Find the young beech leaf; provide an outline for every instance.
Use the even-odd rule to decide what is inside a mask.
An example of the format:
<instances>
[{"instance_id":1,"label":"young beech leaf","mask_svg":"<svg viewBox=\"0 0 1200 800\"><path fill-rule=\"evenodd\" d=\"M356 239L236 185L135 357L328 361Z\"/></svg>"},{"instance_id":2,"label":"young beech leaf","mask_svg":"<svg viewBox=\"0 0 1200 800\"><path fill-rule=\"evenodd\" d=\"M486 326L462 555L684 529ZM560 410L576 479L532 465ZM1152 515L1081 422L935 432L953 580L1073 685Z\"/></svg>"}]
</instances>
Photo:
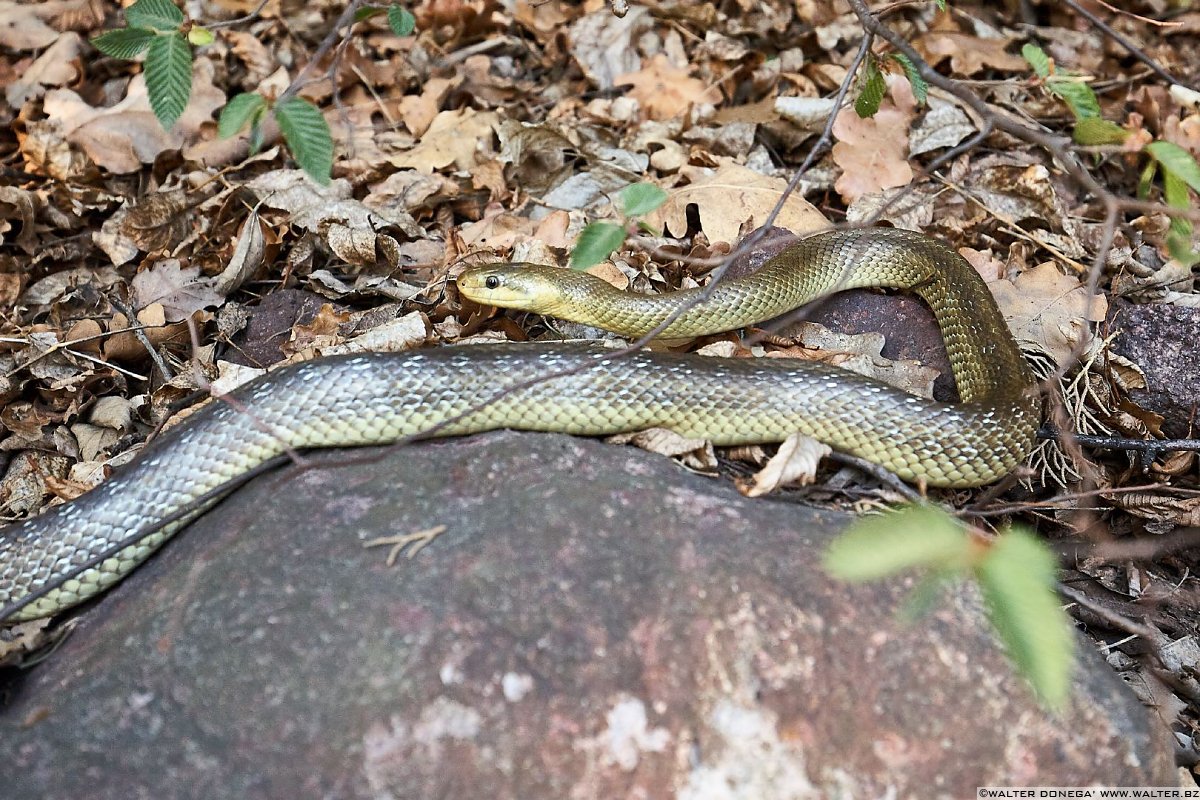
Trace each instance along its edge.
<instances>
[{"instance_id":1,"label":"young beech leaf","mask_svg":"<svg viewBox=\"0 0 1200 800\"><path fill-rule=\"evenodd\" d=\"M412 34L415 28L415 18L411 12L404 8L397 5L390 5L387 10L387 15L389 27L395 35L403 37Z\"/></svg>"},{"instance_id":2,"label":"young beech leaf","mask_svg":"<svg viewBox=\"0 0 1200 800\"><path fill-rule=\"evenodd\" d=\"M1055 590L1057 563L1051 552L1031 533L1017 527L999 536L976 568L977 578L987 604L992 622L1003 642L1010 657L1046 705L1052 709L1061 709L1068 698L1074 659L1075 638L1070 620Z\"/></svg>"},{"instance_id":3,"label":"young beech leaf","mask_svg":"<svg viewBox=\"0 0 1200 800\"><path fill-rule=\"evenodd\" d=\"M1143 149L1159 162L1165 172L1173 173L1195 191L1200 192L1200 166L1189 152L1183 148L1171 142L1159 140L1151 142Z\"/></svg>"},{"instance_id":4,"label":"young beech leaf","mask_svg":"<svg viewBox=\"0 0 1200 800\"><path fill-rule=\"evenodd\" d=\"M1030 42L1022 46L1022 55L1031 66L1039 77L1043 79L1047 78L1051 73L1052 67L1051 62L1049 57L1042 48L1035 44Z\"/></svg>"},{"instance_id":5,"label":"young beech leaf","mask_svg":"<svg viewBox=\"0 0 1200 800\"><path fill-rule=\"evenodd\" d=\"M135 28L124 28L104 32L92 38L91 43L104 54L114 58L130 60L144 52L156 36L152 31Z\"/></svg>"},{"instance_id":6,"label":"young beech leaf","mask_svg":"<svg viewBox=\"0 0 1200 800\"><path fill-rule=\"evenodd\" d=\"M883 577L915 567L940 568L966 567L973 545L960 525L947 514L934 506L912 505L901 510L865 519L853 525L847 532L832 543L825 554L825 566L831 574L843 580L864 581Z\"/></svg>"},{"instance_id":7,"label":"young beech leaf","mask_svg":"<svg viewBox=\"0 0 1200 800\"><path fill-rule=\"evenodd\" d=\"M192 72L192 50L181 33L155 35L148 48L145 63L145 81L151 107L164 129L170 129L182 114L187 105L190 96Z\"/></svg>"},{"instance_id":8,"label":"young beech leaf","mask_svg":"<svg viewBox=\"0 0 1200 800\"><path fill-rule=\"evenodd\" d=\"M266 102L262 95L254 93L242 93L232 97L219 114L218 134L220 138L228 138L234 136L246 127L256 115L260 114L266 108Z\"/></svg>"},{"instance_id":9,"label":"young beech leaf","mask_svg":"<svg viewBox=\"0 0 1200 800\"><path fill-rule=\"evenodd\" d=\"M333 143L330 130L322 114L310 101L297 97L292 97L278 104L274 111L281 132L299 166L319 184L326 185L330 181L333 159Z\"/></svg>"},{"instance_id":10,"label":"young beech leaf","mask_svg":"<svg viewBox=\"0 0 1200 800\"><path fill-rule=\"evenodd\" d=\"M655 184L643 182L627 186L619 192L619 197L623 211L628 216L640 216L652 212L661 206L668 198L667 193Z\"/></svg>"},{"instance_id":11,"label":"young beech leaf","mask_svg":"<svg viewBox=\"0 0 1200 800\"><path fill-rule=\"evenodd\" d=\"M178 30L185 20L185 16L180 9L169 0L139 0L125 10L127 24L131 27L165 32Z\"/></svg>"},{"instance_id":12,"label":"young beech leaf","mask_svg":"<svg viewBox=\"0 0 1200 800\"><path fill-rule=\"evenodd\" d=\"M592 222L584 228L571 255L571 265L573 269L583 270L602 262L625 241L625 228L618 224L603 222Z\"/></svg>"}]
</instances>

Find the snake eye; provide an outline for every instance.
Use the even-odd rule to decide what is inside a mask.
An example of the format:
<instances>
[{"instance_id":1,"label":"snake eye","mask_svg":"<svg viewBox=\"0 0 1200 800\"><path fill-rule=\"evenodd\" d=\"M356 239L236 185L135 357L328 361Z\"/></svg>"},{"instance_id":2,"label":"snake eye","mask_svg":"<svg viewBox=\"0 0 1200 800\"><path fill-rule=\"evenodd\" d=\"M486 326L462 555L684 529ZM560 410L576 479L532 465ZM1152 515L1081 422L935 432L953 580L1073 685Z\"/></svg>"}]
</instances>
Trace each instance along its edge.
<instances>
[{"instance_id":1,"label":"snake eye","mask_svg":"<svg viewBox=\"0 0 1200 800\"><path fill-rule=\"evenodd\" d=\"M500 284L500 280L497 276L491 275L493 276L488 276L485 280L485 285L487 289L497 289Z\"/></svg>"}]
</instances>

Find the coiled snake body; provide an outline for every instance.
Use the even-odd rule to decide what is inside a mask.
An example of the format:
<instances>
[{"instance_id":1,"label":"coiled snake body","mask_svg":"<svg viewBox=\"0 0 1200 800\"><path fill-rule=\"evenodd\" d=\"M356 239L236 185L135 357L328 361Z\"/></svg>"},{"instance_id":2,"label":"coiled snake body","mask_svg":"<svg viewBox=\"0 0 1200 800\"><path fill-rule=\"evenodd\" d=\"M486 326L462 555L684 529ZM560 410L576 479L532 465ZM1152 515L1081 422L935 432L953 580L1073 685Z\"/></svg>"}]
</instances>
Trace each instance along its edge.
<instances>
[{"instance_id":1,"label":"coiled snake body","mask_svg":"<svg viewBox=\"0 0 1200 800\"><path fill-rule=\"evenodd\" d=\"M143 531L153 532L9 615L7 622L47 616L77 604L121 579L205 507L163 524L223 485L289 449L383 444L442 425L435 435L457 435L502 428L600 435L660 426L722 445L781 441L795 430L929 485L967 487L991 482L1011 471L1031 450L1039 417L1032 376L985 285L970 266L947 245L914 233L886 228L818 234L786 249L753 275L719 284L709 301L687 310L661 336L675 338L730 329L774 316L832 290L866 286L910 287L928 302L939 322L963 403L953 405L922 399L835 367L789 359L727 359L644 351L613 359L609 350L586 345L482 345L436 348L410 353L335 357L284 368L234 391L235 403L215 402L155 440L136 461L92 492L0 532L0 609L20 603L41 587ZM692 298L685 292L659 297L632 295L568 270L487 266L471 268L458 279L462 293L486 303L523 306L640 336Z\"/></svg>"}]
</instances>

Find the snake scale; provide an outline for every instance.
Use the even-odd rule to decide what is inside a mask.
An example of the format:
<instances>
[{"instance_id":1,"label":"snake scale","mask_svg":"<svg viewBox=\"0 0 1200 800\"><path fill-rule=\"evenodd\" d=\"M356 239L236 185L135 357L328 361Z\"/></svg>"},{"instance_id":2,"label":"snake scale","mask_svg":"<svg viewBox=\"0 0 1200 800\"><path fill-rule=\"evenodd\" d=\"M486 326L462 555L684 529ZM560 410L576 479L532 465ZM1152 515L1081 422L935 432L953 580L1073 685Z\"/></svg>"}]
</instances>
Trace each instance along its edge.
<instances>
[{"instance_id":1,"label":"snake scale","mask_svg":"<svg viewBox=\"0 0 1200 800\"><path fill-rule=\"evenodd\" d=\"M853 287L889 286L914 290L931 306L943 333L962 403L946 404L920 398L835 367L792 359L731 359L642 351L618 358L596 345L508 344L443 347L405 353L334 357L283 368L235 390L233 402L211 403L151 443L135 461L93 491L0 532L0 608L18 606L6 622L50 616L87 599L123 578L182 526L210 506L222 486L289 449L385 444L442 425L434 434L445 437L502 428L602 435L660 426L725 445L781 441L796 430L885 467L906 479L957 488L996 481L1027 457L1034 441L1039 408L1031 373L984 283L970 266L948 245L918 234L887 228L821 233L790 246L750 276L720 282L708 300L686 310L661 335L669 339L727 330L772 317L825 293ZM473 266L458 279L461 293L481 302L522 307L639 336L655 327L702 289L651 297L618 291L598 280L569 270L509 265ZM146 531L146 535L39 597L30 594Z\"/></svg>"}]
</instances>

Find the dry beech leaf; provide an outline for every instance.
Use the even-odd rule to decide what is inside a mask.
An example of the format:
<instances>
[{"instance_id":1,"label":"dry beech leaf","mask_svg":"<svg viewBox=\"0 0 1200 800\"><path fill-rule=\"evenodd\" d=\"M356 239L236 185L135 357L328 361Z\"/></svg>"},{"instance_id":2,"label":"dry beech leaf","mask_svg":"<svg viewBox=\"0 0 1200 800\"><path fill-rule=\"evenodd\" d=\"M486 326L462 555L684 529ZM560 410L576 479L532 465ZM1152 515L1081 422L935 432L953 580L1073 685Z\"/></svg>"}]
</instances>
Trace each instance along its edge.
<instances>
[{"instance_id":1,"label":"dry beech leaf","mask_svg":"<svg viewBox=\"0 0 1200 800\"><path fill-rule=\"evenodd\" d=\"M199 59L195 65L189 102L183 114L169 131L165 131L151 110L143 74L132 78L124 99L110 107L91 107L73 90L55 89L47 92L43 104L45 114L57 125L68 141L81 147L96 164L116 174L136 172L166 150L176 150L199 136L201 125L211 124L213 112L227 102L224 93L213 85L214 66L206 59Z\"/></svg>"},{"instance_id":2,"label":"dry beech leaf","mask_svg":"<svg viewBox=\"0 0 1200 800\"><path fill-rule=\"evenodd\" d=\"M916 103L907 79L890 76L890 92L874 116L861 119L853 108L842 108L835 121L832 132L837 140L830 157L843 171L834 186L848 204L864 195L906 185L912 180L914 174L907 158L909 127L913 119Z\"/></svg>"},{"instance_id":3,"label":"dry beech leaf","mask_svg":"<svg viewBox=\"0 0 1200 800\"><path fill-rule=\"evenodd\" d=\"M687 228L686 214L688 206L694 204L697 208L702 227L710 242L736 242L742 225L747 222L756 227L766 219L785 189L786 181L780 178L768 177L726 159L715 173L698 178L686 186L670 190L667 202L644 218L647 224L660 231L666 225L675 235L681 235ZM819 210L796 193L792 192L774 224L800 234L829 227L829 223Z\"/></svg>"},{"instance_id":4,"label":"dry beech leaf","mask_svg":"<svg viewBox=\"0 0 1200 800\"><path fill-rule=\"evenodd\" d=\"M1076 277L1063 274L1053 262L1046 262L1017 276L1013 281L1001 280L992 281L988 285L1019 343L1042 350L1061 365L1069 358L1083 331L1089 323L1104 320L1107 310L1107 300L1102 296L1089 297L1086 289Z\"/></svg>"},{"instance_id":5,"label":"dry beech leaf","mask_svg":"<svg viewBox=\"0 0 1200 800\"><path fill-rule=\"evenodd\" d=\"M171 250L184 239L189 230L189 216L183 213L189 206L187 196L181 188L147 194L131 206L119 217L119 234L142 251L150 253ZM115 213L111 219L118 219Z\"/></svg>"},{"instance_id":6,"label":"dry beech leaf","mask_svg":"<svg viewBox=\"0 0 1200 800\"><path fill-rule=\"evenodd\" d=\"M328 356L340 354L370 352L401 352L419 347L425 343L431 331L428 319L423 313L414 311L404 316L373 328L341 344L320 348L321 356Z\"/></svg>"},{"instance_id":7,"label":"dry beech leaf","mask_svg":"<svg viewBox=\"0 0 1200 800\"><path fill-rule=\"evenodd\" d=\"M821 460L832 453L832 449L827 445L800 433L791 433L778 450L758 472L748 480L736 481L737 488L744 496L759 497L791 484L805 486L813 484Z\"/></svg>"},{"instance_id":8,"label":"dry beech leaf","mask_svg":"<svg viewBox=\"0 0 1200 800\"><path fill-rule=\"evenodd\" d=\"M371 208L352 197L353 187L345 179L338 179L323 187L313 183L301 170L275 170L255 178L246 185L260 200L263 206L289 212L291 225L315 233L340 257L352 263L370 265L376 263L376 246L387 257L395 253L396 239L386 232L391 228L411 239L425 238L425 233L409 213L397 208Z\"/></svg>"},{"instance_id":9,"label":"dry beech leaf","mask_svg":"<svg viewBox=\"0 0 1200 800\"><path fill-rule=\"evenodd\" d=\"M478 112L468 107L456 110L440 112L433 120L420 142L407 152L391 156L388 160L393 166L412 168L425 173L431 173L453 165L459 170L469 170L480 161L480 153L491 152L491 139L499 120L494 112Z\"/></svg>"},{"instance_id":10,"label":"dry beech leaf","mask_svg":"<svg viewBox=\"0 0 1200 800\"><path fill-rule=\"evenodd\" d=\"M178 259L163 259L135 275L131 283L132 299L136 309L141 310L153 304L162 305L166 322L178 322L206 307L219 305L224 297L213 288L212 280L201 276L199 267L182 268Z\"/></svg>"},{"instance_id":11,"label":"dry beech leaf","mask_svg":"<svg viewBox=\"0 0 1200 800\"><path fill-rule=\"evenodd\" d=\"M650 428L642 431L619 434L606 438L606 441L615 444L632 444L646 451L679 459L685 466L698 471L711 472L717 469L716 455L711 444L707 439L691 439L666 428Z\"/></svg>"},{"instance_id":12,"label":"dry beech leaf","mask_svg":"<svg viewBox=\"0 0 1200 800\"><path fill-rule=\"evenodd\" d=\"M1029 66L1021 56L1007 52L1006 48L1011 40L1005 39L986 39L959 32L927 32L913 42L914 46L932 66L936 66L949 57L952 73L968 77L988 68L1004 71L1019 72L1029 72Z\"/></svg>"},{"instance_id":13,"label":"dry beech leaf","mask_svg":"<svg viewBox=\"0 0 1200 800\"><path fill-rule=\"evenodd\" d=\"M218 377L211 381L209 391L212 396L217 397L227 394L242 385L267 373L266 369L251 367L222 360L217 361Z\"/></svg>"},{"instance_id":14,"label":"dry beech leaf","mask_svg":"<svg viewBox=\"0 0 1200 800\"><path fill-rule=\"evenodd\" d=\"M222 296L228 296L257 272L262 265L265 252L265 240L258 214L252 210L244 221L239 231L237 241L229 263L225 268L214 280L214 290Z\"/></svg>"},{"instance_id":15,"label":"dry beech leaf","mask_svg":"<svg viewBox=\"0 0 1200 800\"><path fill-rule=\"evenodd\" d=\"M700 104L714 104L720 102L721 94L717 89L696 78L691 77L686 69L679 68L670 63L665 54L655 54L639 71L622 74L616 78L617 85L628 84L632 86L629 95L638 101L647 118L654 120L668 120L684 113L689 107Z\"/></svg>"},{"instance_id":16,"label":"dry beech leaf","mask_svg":"<svg viewBox=\"0 0 1200 800\"><path fill-rule=\"evenodd\" d=\"M933 387L938 371L914 361L903 360L893 361L880 355L885 339L880 333L844 334L835 332L817 323L803 321L793 325L793 336L800 346L767 352L767 358L795 357L834 365L870 377L914 395L929 398L933 397Z\"/></svg>"},{"instance_id":17,"label":"dry beech leaf","mask_svg":"<svg viewBox=\"0 0 1200 800\"><path fill-rule=\"evenodd\" d=\"M463 76L456 75L450 78L434 77L425 82L420 95L405 95L400 102L399 112L408 130L416 137L424 136L439 113L440 105L448 93L462 84Z\"/></svg>"},{"instance_id":18,"label":"dry beech leaf","mask_svg":"<svg viewBox=\"0 0 1200 800\"><path fill-rule=\"evenodd\" d=\"M26 254L33 254L36 249L36 237L35 220L37 209L45 205L44 199L32 192L13 186L0 186L0 246L8 240L19 246ZM20 228L18 234L10 240L7 234L14 228L14 223L19 223Z\"/></svg>"},{"instance_id":19,"label":"dry beech leaf","mask_svg":"<svg viewBox=\"0 0 1200 800\"><path fill-rule=\"evenodd\" d=\"M42 96L46 87L58 87L72 83L79 75L80 66L78 59L82 44L82 38L76 33L69 31L59 36L55 42L21 73L19 80L9 84L5 89L5 96L12 109L19 109L25 102Z\"/></svg>"},{"instance_id":20,"label":"dry beech leaf","mask_svg":"<svg viewBox=\"0 0 1200 800\"><path fill-rule=\"evenodd\" d=\"M86 423L75 423L69 427L78 444L80 458L85 461L95 461L120 440L121 434L117 431L109 428Z\"/></svg>"},{"instance_id":21,"label":"dry beech leaf","mask_svg":"<svg viewBox=\"0 0 1200 800\"><path fill-rule=\"evenodd\" d=\"M4 21L0 28L0 46L16 51L37 50L48 47L60 36L59 32L44 22L43 19L61 12L63 3L19 3L6 1L0 3L0 18Z\"/></svg>"},{"instance_id":22,"label":"dry beech leaf","mask_svg":"<svg viewBox=\"0 0 1200 800\"><path fill-rule=\"evenodd\" d=\"M633 39L654 24L648 7L633 5L623 17L616 16L605 6L578 19L569 29L568 36L571 54L589 80L602 90L612 89L615 85L617 76L636 71L641 67L641 60Z\"/></svg>"},{"instance_id":23,"label":"dry beech leaf","mask_svg":"<svg viewBox=\"0 0 1200 800\"><path fill-rule=\"evenodd\" d=\"M315 349L335 345L344 339L340 332L340 327L351 319L351 315L347 312L337 310L331 303L325 303L318 310L317 314L307 323L300 323L293 326L289 341L281 348L288 355L299 353L309 349Z\"/></svg>"}]
</instances>

